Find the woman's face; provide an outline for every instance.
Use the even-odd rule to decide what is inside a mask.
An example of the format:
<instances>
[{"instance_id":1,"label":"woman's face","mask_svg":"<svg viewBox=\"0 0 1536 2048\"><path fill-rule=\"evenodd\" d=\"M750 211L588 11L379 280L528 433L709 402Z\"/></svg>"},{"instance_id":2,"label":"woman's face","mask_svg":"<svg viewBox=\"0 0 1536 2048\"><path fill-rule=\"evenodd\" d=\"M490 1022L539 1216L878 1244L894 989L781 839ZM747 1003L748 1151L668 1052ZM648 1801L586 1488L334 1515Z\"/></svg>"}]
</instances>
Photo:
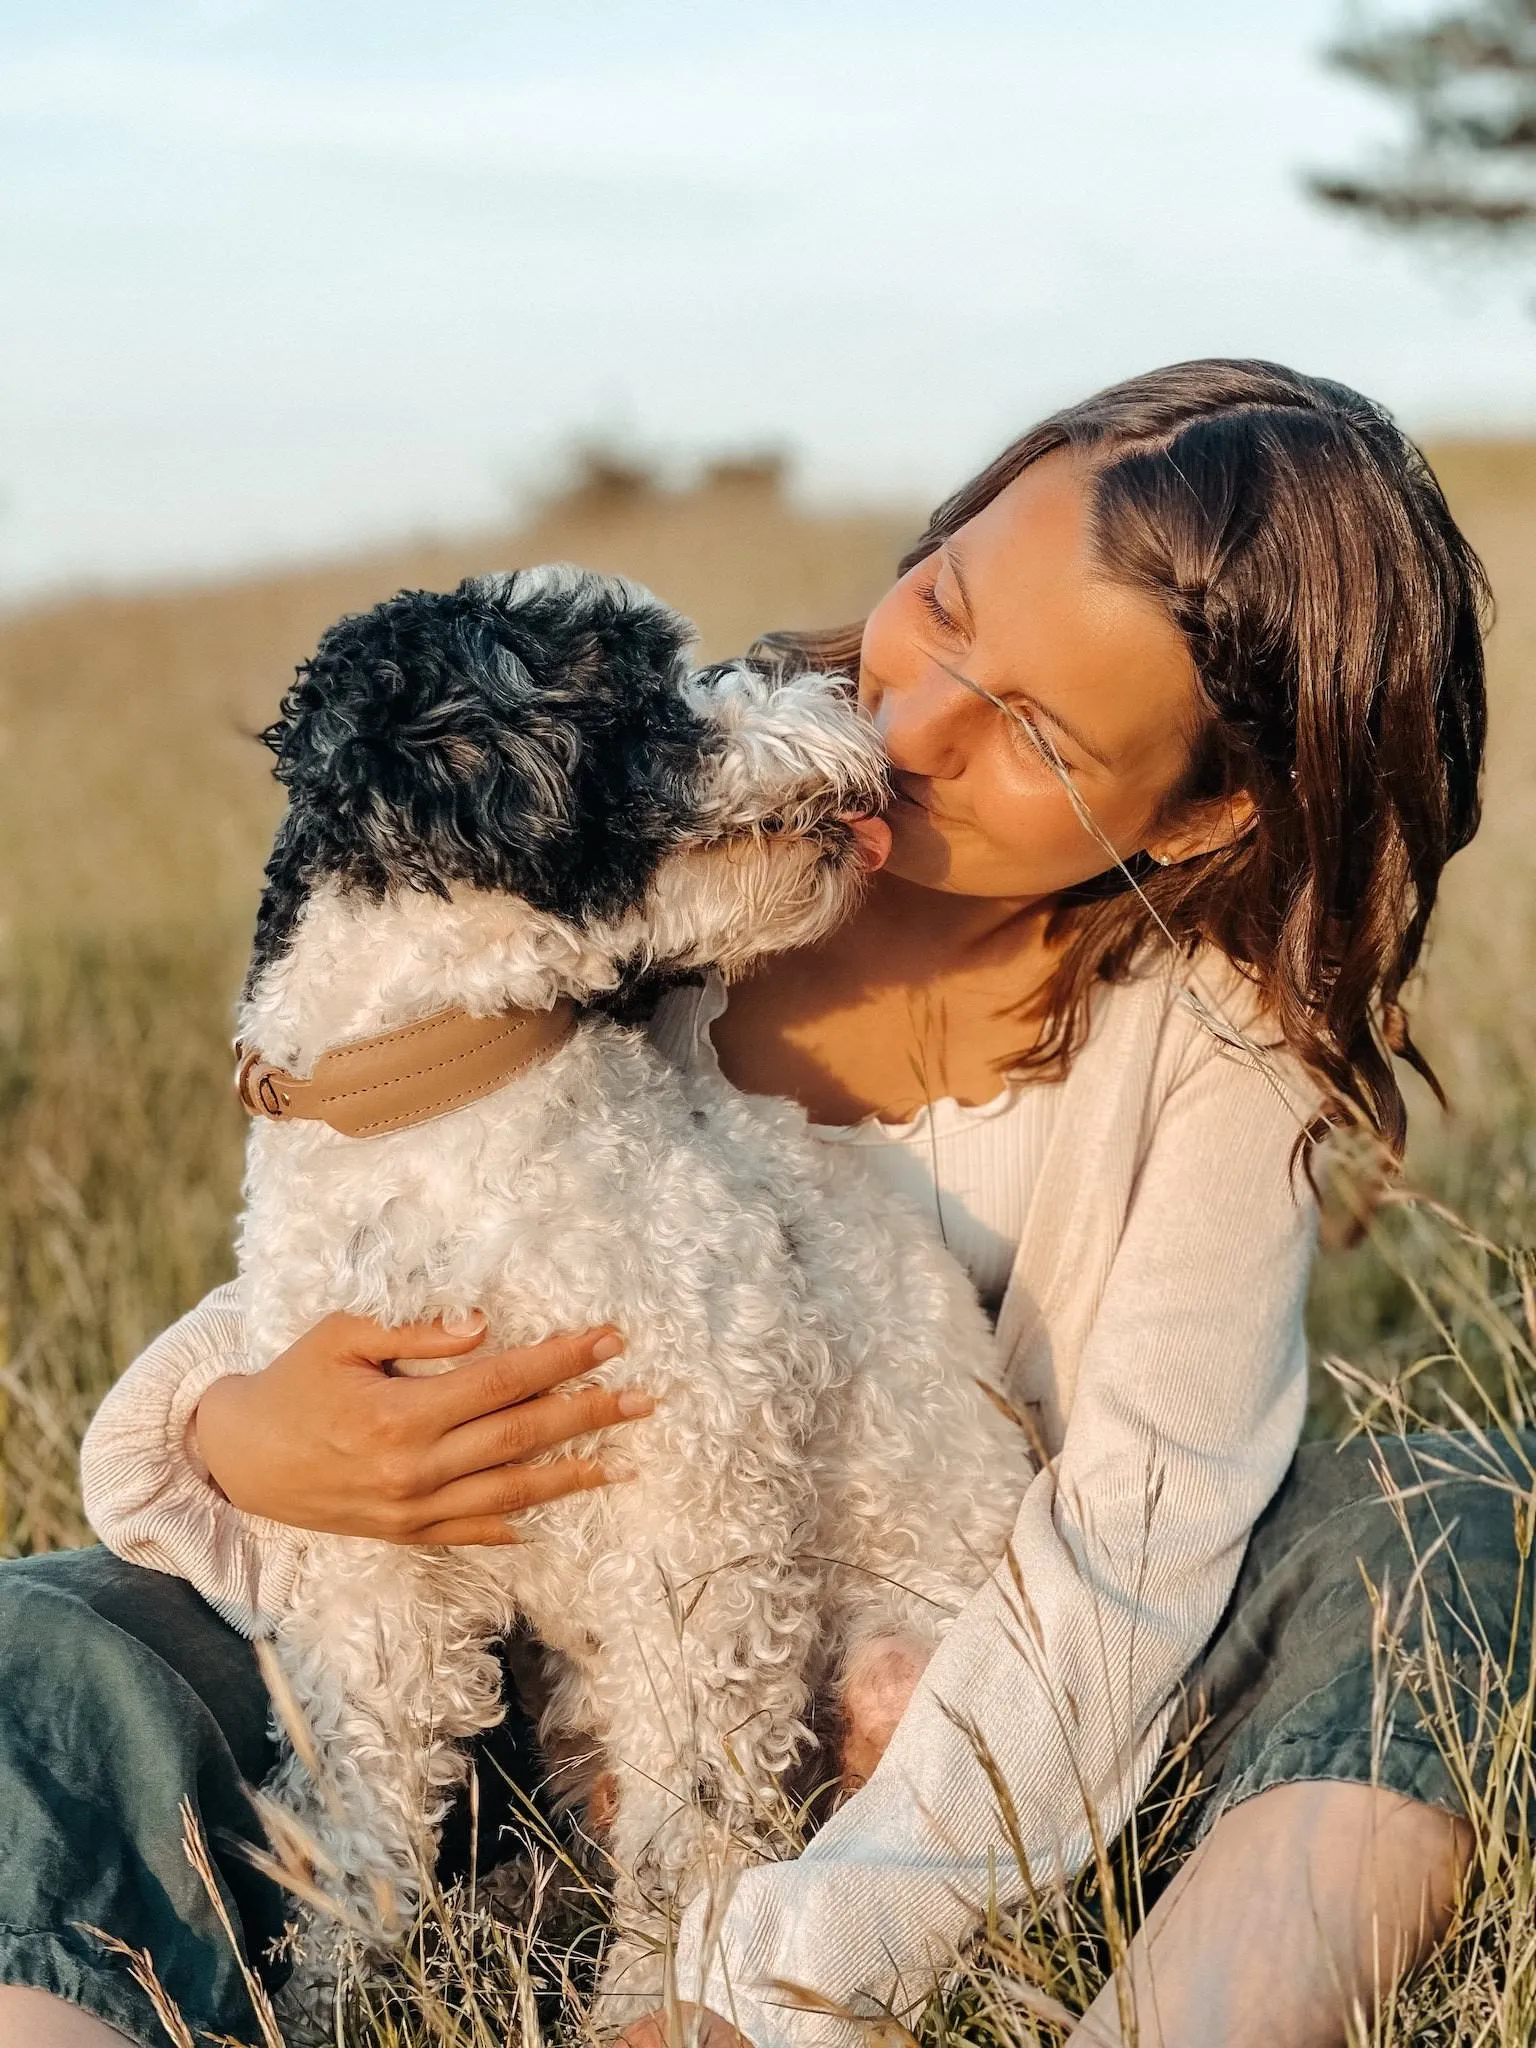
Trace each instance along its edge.
<instances>
[{"instance_id":1,"label":"woman's face","mask_svg":"<svg viewBox=\"0 0 1536 2048\"><path fill-rule=\"evenodd\" d=\"M879 726L891 761L896 798L888 815L893 841L887 871L911 882L961 895L1037 899L1083 882L1110 866L1110 858L1079 817L1056 769L1019 721L976 693L983 690L1029 720L1056 753L1098 826L1123 859L1143 849L1176 858L1194 850L1187 831L1156 829L1164 803L1184 775L1198 715L1197 681L1186 642L1153 598L1112 581L1094 559L1088 536L1088 473L1076 457L1064 451L1039 460L946 543L898 582L869 617L862 642L861 701Z\"/></svg>"}]
</instances>

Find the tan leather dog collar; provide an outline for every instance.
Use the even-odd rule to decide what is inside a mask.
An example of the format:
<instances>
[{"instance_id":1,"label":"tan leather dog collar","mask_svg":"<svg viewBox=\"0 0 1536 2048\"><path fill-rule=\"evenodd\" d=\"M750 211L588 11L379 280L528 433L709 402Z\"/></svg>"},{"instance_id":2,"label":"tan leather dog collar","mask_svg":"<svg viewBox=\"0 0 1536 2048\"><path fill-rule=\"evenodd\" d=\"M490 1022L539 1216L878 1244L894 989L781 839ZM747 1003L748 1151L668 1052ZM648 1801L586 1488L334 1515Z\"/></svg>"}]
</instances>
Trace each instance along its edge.
<instances>
[{"instance_id":1,"label":"tan leather dog collar","mask_svg":"<svg viewBox=\"0 0 1536 2048\"><path fill-rule=\"evenodd\" d=\"M415 1023L336 1047L317 1058L311 1077L299 1078L236 1045L238 1064L235 1083L239 1099L250 1114L276 1121L319 1120L344 1136L363 1138L399 1130L433 1119L497 1091L538 1060L548 1056L569 1040L577 1024L576 1006L562 998L549 1011L507 1010L490 1017L474 1017L460 1007L445 1009Z\"/></svg>"}]
</instances>

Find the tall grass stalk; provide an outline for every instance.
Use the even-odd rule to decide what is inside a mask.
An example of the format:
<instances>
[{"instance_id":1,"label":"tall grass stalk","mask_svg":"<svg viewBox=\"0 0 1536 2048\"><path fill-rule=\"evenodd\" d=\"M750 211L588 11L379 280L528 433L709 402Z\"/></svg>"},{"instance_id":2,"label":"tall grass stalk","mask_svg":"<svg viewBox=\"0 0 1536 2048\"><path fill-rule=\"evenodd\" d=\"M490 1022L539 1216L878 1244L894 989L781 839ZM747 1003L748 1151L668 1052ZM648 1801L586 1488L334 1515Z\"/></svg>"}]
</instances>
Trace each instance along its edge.
<instances>
[{"instance_id":1,"label":"tall grass stalk","mask_svg":"<svg viewBox=\"0 0 1536 2048\"><path fill-rule=\"evenodd\" d=\"M216 925L188 925L125 938L80 934L66 940L16 937L0 947L0 1546L5 1555L67 1546L87 1539L77 1493L76 1454L82 1430L105 1390L143 1344L232 1271L231 1224L237 1197L244 1123L230 1091L229 1013L244 951L242 937Z\"/></svg>"}]
</instances>

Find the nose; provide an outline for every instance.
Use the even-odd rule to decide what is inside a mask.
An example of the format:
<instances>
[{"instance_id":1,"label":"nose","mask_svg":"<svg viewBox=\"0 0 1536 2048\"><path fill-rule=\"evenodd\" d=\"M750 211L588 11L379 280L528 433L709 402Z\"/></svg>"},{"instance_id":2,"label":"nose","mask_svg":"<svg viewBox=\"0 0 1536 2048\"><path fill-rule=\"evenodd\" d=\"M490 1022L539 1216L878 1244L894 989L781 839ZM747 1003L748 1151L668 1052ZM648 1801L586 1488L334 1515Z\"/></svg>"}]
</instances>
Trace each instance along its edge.
<instances>
[{"instance_id":1,"label":"nose","mask_svg":"<svg viewBox=\"0 0 1536 2048\"><path fill-rule=\"evenodd\" d=\"M978 711L986 710L980 700L931 661L924 663L922 673L898 685L884 684L870 710L893 770L927 780L953 780L963 771L974 739Z\"/></svg>"},{"instance_id":2,"label":"nose","mask_svg":"<svg viewBox=\"0 0 1536 2048\"><path fill-rule=\"evenodd\" d=\"M882 868L890 854L892 843L891 829L882 818L867 816L849 816L839 820L846 825L858 845L863 865L867 871L874 872Z\"/></svg>"}]
</instances>

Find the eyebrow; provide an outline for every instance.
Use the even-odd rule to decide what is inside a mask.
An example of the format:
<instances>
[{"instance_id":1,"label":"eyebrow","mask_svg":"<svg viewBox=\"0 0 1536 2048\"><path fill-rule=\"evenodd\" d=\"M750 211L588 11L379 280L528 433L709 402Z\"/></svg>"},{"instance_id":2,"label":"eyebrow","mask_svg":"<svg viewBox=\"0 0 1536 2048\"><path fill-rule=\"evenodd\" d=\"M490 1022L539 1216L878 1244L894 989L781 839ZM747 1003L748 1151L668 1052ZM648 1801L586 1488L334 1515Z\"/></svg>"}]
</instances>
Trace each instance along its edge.
<instances>
[{"instance_id":1,"label":"eyebrow","mask_svg":"<svg viewBox=\"0 0 1536 2048\"><path fill-rule=\"evenodd\" d=\"M1113 764L1103 751L1071 722L1031 693L1015 685L1014 694L1042 719L1057 729L1106 771L1113 772ZM939 551L955 579L968 617L974 622L974 608L960 558L950 542L945 542ZM1006 712L1012 709L1006 702L947 664L941 664L950 675Z\"/></svg>"}]
</instances>

